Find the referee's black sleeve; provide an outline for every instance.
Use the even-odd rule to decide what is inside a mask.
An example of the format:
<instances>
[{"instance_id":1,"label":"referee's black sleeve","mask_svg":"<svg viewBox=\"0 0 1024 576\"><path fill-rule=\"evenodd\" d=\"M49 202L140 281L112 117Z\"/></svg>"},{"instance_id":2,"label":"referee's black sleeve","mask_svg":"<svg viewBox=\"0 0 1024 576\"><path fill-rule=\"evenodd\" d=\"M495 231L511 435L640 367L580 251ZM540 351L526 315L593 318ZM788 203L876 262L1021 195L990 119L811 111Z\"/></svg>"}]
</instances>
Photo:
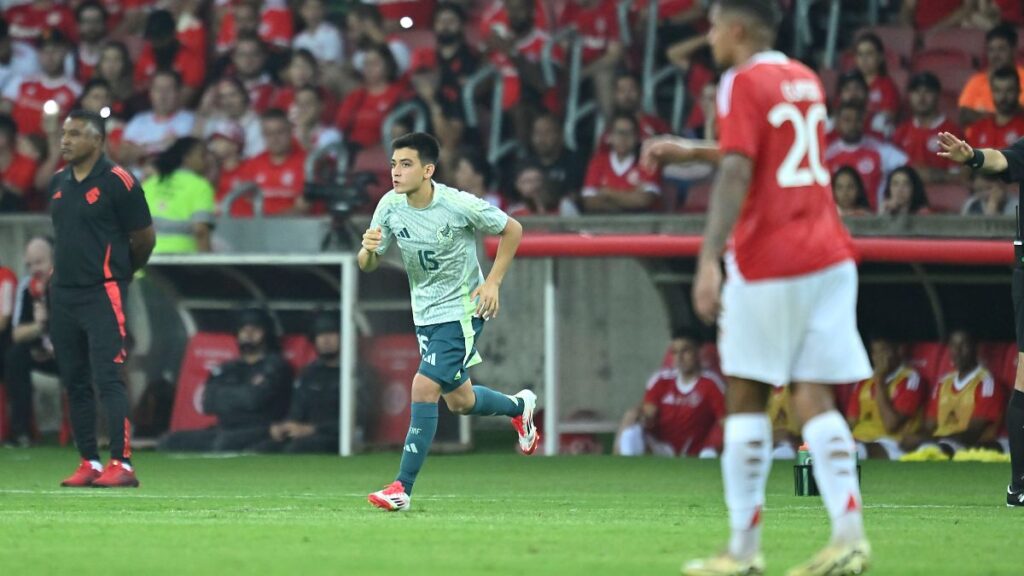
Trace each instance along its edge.
<instances>
[{"instance_id":1,"label":"referee's black sleeve","mask_svg":"<svg viewBox=\"0 0 1024 576\"><path fill-rule=\"evenodd\" d=\"M123 184L131 184L124 186L116 186L117 194L115 209L119 225L127 232L132 232L146 228L152 225L151 214L142 189L137 179L132 176L119 178ZM117 167L113 170L117 174L119 170L124 175L123 168Z\"/></svg>"},{"instance_id":2,"label":"referee's black sleeve","mask_svg":"<svg viewBox=\"0 0 1024 576\"><path fill-rule=\"evenodd\" d=\"M1003 180L1009 182L1015 182L1024 184L1024 137L1009 147L1000 151L1006 159L1008 164L1008 168L1000 174Z\"/></svg>"}]
</instances>

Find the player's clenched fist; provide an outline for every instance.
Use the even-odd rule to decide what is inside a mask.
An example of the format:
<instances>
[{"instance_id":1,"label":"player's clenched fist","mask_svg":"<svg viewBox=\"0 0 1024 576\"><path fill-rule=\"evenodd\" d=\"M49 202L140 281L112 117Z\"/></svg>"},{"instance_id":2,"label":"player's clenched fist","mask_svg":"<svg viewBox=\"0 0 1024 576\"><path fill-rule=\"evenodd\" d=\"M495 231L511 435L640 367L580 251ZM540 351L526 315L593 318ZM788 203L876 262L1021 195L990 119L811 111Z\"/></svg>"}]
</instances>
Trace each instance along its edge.
<instances>
[{"instance_id":1,"label":"player's clenched fist","mask_svg":"<svg viewBox=\"0 0 1024 576\"><path fill-rule=\"evenodd\" d=\"M364 232L362 239L362 247L369 252L375 253L381 243L383 234L382 229L379 227L375 229L369 229Z\"/></svg>"}]
</instances>

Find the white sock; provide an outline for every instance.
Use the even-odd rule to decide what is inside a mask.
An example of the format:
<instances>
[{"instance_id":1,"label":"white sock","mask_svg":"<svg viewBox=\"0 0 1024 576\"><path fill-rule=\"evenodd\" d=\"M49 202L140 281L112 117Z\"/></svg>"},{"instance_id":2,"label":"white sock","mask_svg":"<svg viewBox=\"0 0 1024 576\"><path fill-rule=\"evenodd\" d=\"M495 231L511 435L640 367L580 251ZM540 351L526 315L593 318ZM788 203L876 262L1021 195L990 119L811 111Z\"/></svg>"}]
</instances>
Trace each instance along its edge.
<instances>
[{"instance_id":1,"label":"white sock","mask_svg":"<svg viewBox=\"0 0 1024 576\"><path fill-rule=\"evenodd\" d=\"M89 463L93 470L94 470L98 472L102 472L103 470L103 466L101 462L97 460L90 460Z\"/></svg>"},{"instance_id":2,"label":"white sock","mask_svg":"<svg viewBox=\"0 0 1024 576\"><path fill-rule=\"evenodd\" d=\"M771 428L767 414L744 414L727 416L724 426L724 446L721 462L726 503L729 510L731 536L729 544L729 554L738 559L748 560L759 551L761 531L761 511L765 498L765 488L771 464Z\"/></svg>"},{"instance_id":3,"label":"white sock","mask_svg":"<svg viewBox=\"0 0 1024 576\"><path fill-rule=\"evenodd\" d=\"M804 426L802 432L812 457L814 477L832 523L832 543L849 543L864 539L863 523L861 509L861 496L854 458L855 444L847 424L839 413L834 410L813 417Z\"/></svg>"}]
</instances>

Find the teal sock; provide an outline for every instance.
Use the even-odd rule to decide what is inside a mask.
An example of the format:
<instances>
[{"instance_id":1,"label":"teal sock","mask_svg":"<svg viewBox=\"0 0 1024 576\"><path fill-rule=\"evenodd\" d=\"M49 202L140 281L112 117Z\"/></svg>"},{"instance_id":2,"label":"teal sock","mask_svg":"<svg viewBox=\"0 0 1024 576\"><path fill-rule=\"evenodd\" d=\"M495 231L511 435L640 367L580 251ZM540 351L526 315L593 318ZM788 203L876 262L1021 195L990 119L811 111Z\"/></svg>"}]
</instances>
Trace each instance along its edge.
<instances>
[{"instance_id":1,"label":"teal sock","mask_svg":"<svg viewBox=\"0 0 1024 576\"><path fill-rule=\"evenodd\" d=\"M404 445L399 474L397 480L402 483L406 494L411 495L413 485L419 472L425 461L437 429L438 419L438 403L424 403L414 402L411 406L410 426Z\"/></svg>"},{"instance_id":2,"label":"teal sock","mask_svg":"<svg viewBox=\"0 0 1024 576\"><path fill-rule=\"evenodd\" d=\"M470 414L491 416L494 415L503 415L511 417L522 415L524 409L523 403L506 395L482 386L474 385L473 388L476 400Z\"/></svg>"}]
</instances>

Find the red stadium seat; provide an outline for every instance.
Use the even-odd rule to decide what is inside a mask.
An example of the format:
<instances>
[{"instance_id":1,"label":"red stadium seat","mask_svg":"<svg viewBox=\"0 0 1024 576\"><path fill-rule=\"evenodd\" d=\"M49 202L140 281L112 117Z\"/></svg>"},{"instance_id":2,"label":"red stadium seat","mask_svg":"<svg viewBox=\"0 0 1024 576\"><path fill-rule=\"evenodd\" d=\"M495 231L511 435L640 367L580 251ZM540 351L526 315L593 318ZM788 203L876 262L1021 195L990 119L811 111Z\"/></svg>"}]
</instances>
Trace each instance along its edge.
<instances>
[{"instance_id":1,"label":"red stadium seat","mask_svg":"<svg viewBox=\"0 0 1024 576\"><path fill-rule=\"evenodd\" d=\"M911 67L914 72L918 72L927 70L933 72L949 68L956 69L970 69L973 73L974 67L973 57L963 51L942 49L934 49L919 52L914 55L912 60Z\"/></svg>"},{"instance_id":2,"label":"red stadium seat","mask_svg":"<svg viewBox=\"0 0 1024 576\"><path fill-rule=\"evenodd\" d=\"M201 412L201 402L204 385L212 367L219 365L238 356L236 336L230 333L210 333L200 332L193 336L188 343L179 374L171 421L170 432L206 428L216 424L217 418Z\"/></svg>"},{"instance_id":3,"label":"red stadium seat","mask_svg":"<svg viewBox=\"0 0 1024 576\"><path fill-rule=\"evenodd\" d=\"M964 86L967 82L976 72L973 68L936 68L928 70L936 75L940 82L943 92L954 94L958 97Z\"/></svg>"},{"instance_id":4,"label":"red stadium seat","mask_svg":"<svg viewBox=\"0 0 1024 576\"><path fill-rule=\"evenodd\" d=\"M979 356L981 361L991 372L997 384L1007 390L1012 389L1015 380L1017 351L1016 344L1012 342L984 342L979 344Z\"/></svg>"},{"instance_id":5,"label":"red stadium seat","mask_svg":"<svg viewBox=\"0 0 1024 576\"><path fill-rule=\"evenodd\" d=\"M983 58L985 50L985 31L980 29L949 28L936 30L924 34L922 42L922 51L953 51L963 53L973 60L972 65L978 62Z\"/></svg>"},{"instance_id":6,"label":"red stadium seat","mask_svg":"<svg viewBox=\"0 0 1024 576\"><path fill-rule=\"evenodd\" d=\"M705 213L708 209L712 184L711 180L694 183L689 187L685 201L678 207L677 211L685 213Z\"/></svg>"},{"instance_id":7,"label":"red stadium seat","mask_svg":"<svg viewBox=\"0 0 1024 576\"><path fill-rule=\"evenodd\" d=\"M317 357L315 348L306 335L294 335L283 335L281 342L282 353L292 367L296 375L312 362Z\"/></svg>"},{"instance_id":8,"label":"red stadium seat","mask_svg":"<svg viewBox=\"0 0 1024 576\"><path fill-rule=\"evenodd\" d=\"M854 37L859 37L861 34L869 32L876 34L882 42L887 52L894 54L901 58L905 61L910 59L911 55L915 51L917 42L916 32L912 27L894 26L877 26L860 29Z\"/></svg>"},{"instance_id":9,"label":"red stadium seat","mask_svg":"<svg viewBox=\"0 0 1024 576\"><path fill-rule=\"evenodd\" d=\"M930 388L941 374L939 365L946 348L944 344L939 342L917 342L909 345L907 352L907 361L920 375L925 384L926 388Z\"/></svg>"},{"instance_id":10,"label":"red stadium seat","mask_svg":"<svg viewBox=\"0 0 1024 576\"><path fill-rule=\"evenodd\" d=\"M963 184L957 183L933 183L926 186L926 193L931 209L936 212L949 213L959 213L962 207L970 195L968 188Z\"/></svg>"}]
</instances>

